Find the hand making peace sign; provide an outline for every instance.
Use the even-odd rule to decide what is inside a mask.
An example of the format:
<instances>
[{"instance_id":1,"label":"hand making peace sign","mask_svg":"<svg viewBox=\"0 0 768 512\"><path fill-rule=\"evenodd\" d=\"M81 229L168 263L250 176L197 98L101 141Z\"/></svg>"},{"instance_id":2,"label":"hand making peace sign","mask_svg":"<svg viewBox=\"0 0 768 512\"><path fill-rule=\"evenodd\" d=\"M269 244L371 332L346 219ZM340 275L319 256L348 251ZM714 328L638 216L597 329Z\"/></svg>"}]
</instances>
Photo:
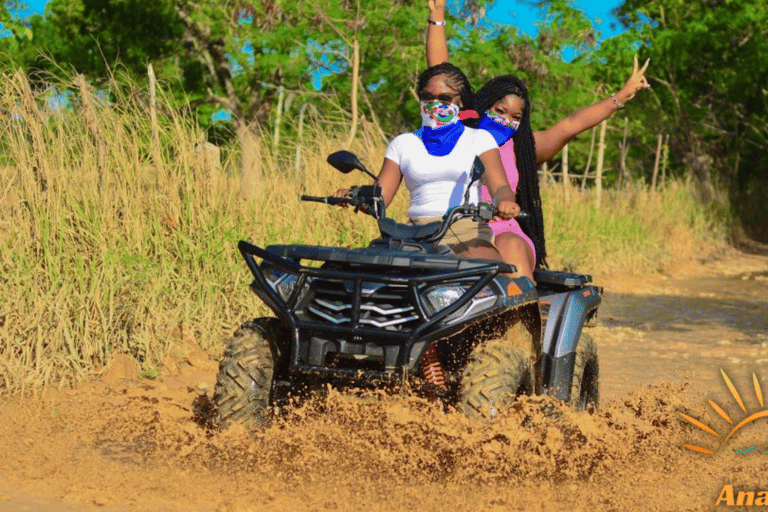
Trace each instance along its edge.
<instances>
[{"instance_id":1,"label":"hand making peace sign","mask_svg":"<svg viewBox=\"0 0 768 512\"><path fill-rule=\"evenodd\" d=\"M643 89L650 89L650 85L644 75L645 72L649 65L650 59L648 58L641 69L639 66L637 54L634 57L633 70L631 75L623 87L624 93L623 97L625 102L631 100L637 92Z\"/></svg>"}]
</instances>

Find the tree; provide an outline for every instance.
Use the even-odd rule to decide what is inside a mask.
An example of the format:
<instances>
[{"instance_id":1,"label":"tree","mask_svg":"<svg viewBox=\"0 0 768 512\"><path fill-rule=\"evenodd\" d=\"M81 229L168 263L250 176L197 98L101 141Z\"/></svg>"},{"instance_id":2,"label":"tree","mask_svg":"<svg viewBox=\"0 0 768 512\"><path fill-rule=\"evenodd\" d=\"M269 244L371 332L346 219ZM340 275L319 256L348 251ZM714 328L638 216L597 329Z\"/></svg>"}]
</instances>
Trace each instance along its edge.
<instances>
[{"instance_id":1,"label":"tree","mask_svg":"<svg viewBox=\"0 0 768 512\"><path fill-rule=\"evenodd\" d=\"M730 191L732 202L742 217L755 208L762 213L760 219L768 221L768 213L757 191L766 191L757 184L763 182L768 151L768 128L765 124L768 106L764 83L768 78L768 61L764 57L768 52L768 12L761 0L682 2L671 0L627 0L617 11L623 24L641 33L643 43L652 58L654 89L672 127L670 142L673 155L687 166L701 185L704 200L715 193L711 187L714 178Z\"/></svg>"}]
</instances>

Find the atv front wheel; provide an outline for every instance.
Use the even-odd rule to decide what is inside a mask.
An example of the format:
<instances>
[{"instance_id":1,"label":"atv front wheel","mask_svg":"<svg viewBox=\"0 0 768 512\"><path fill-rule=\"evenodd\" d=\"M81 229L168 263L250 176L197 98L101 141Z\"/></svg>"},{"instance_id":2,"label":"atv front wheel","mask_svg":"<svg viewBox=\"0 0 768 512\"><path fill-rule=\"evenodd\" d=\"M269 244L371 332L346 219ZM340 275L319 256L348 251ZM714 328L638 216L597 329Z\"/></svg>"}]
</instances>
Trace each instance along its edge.
<instances>
[{"instance_id":1,"label":"atv front wheel","mask_svg":"<svg viewBox=\"0 0 768 512\"><path fill-rule=\"evenodd\" d=\"M273 402L275 369L280 358L279 353L274 353L283 329L277 318L259 318L242 325L228 345L218 371L213 401L216 408L215 418L218 425L224 429L233 422L241 422L260 428L267 426L271 419L270 407Z\"/></svg>"},{"instance_id":2,"label":"atv front wheel","mask_svg":"<svg viewBox=\"0 0 768 512\"><path fill-rule=\"evenodd\" d=\"M523 322L519 322L502 337L490 340L474 348L462 373L457 406L464 414L475 419L492 418L509 405L520 395L533 393L534 385L531 367L531 350L522 347L532 347L533 335L525 326Z\"/></svg>"},{"instance_id":3,"label":"atv front wheel","mask_svg":"<svg viewBox=\"0 0 768 512\"><path fill-rule=\"evenodd\" d=\"M594 341L590 335L582 333L577 346L571 388L570 401L577 410L584 410L591 406L599 406L599 361L597 347Z\"/></svg>"}]
</instances>

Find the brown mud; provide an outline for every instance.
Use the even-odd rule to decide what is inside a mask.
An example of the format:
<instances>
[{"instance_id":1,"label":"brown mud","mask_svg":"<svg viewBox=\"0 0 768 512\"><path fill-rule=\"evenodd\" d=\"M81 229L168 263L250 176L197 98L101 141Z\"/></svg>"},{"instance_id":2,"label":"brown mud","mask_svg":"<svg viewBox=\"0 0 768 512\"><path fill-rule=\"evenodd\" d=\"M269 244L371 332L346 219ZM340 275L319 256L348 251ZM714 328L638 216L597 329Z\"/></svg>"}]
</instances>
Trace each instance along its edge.
<instances>
[{"instance_id":1,"label":"brown mud","mask_svg":"<svg viewBox=\"0 0 768 512\"><path fill-rule=\"evenodd\" d=\"M763 394L768 395L768 257L729 252L720 259L682 266L665 275L594 279L607 288L598 326L591 329L600 349L602 405L595 411L579 413L543 397L522 398L507 414L490 424L474 422L421 400L384 398L361 401L331 391L322 403L296 409L267 430L253 434L237 427L212 435L196 422L215 382L216 362L189 346L181 359L166 364L167 377L138 380L129 364L119 363L102 379L72 390L48 391L38 398L4 398L0 425L0 511L217 511L440 511L444 510L511 511L712 511L724 485L731 484L736 491L768 491L768 453L765 418L750 422L724 443L725 434L748 415L765 409ZM682 411L712 427L721 437L706 433L680 418ZM744 404L743 410L724 383L721 368L730 377ZM706 399L715 401L734 424L717 415ZM714 450L713 456L684 448L685 443Z\"/></svg>"}]
</instances>

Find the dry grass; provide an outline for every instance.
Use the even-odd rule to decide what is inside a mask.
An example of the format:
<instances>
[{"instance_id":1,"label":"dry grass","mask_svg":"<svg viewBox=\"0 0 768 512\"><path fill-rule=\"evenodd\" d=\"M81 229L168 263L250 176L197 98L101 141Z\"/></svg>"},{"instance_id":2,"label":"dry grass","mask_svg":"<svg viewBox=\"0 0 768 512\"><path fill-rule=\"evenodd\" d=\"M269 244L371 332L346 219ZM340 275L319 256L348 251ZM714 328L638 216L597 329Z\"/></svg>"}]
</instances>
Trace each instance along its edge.
<instances>
[{"instance_id":1,"label":"dry grass","mask_svg":"<svg viewBox=\"0 0 768 512\"><path fill-rule=\"evenodd\" d=\"M574 187L570 190L568 204L563 199L564 193L561 185L544 187L543 198L545 205L545 228L550 268L590 273L612 274L623 273L633 274L658 272L677 260L708 255L716 247L725 244L725 227L712 219L713 215L702 208L693 197L691 184L674 180L664 189L654 193L644 184L633 184L618 192L612 191L604 192L601 209L596 207L594 190L581 191Z\"/></svg>"},{"instance_id":2,"label":"dry grass","mask_svg":"<svg viewBox=\"0 0 768 512\"><path fill-rule=\"evenodd\" d=\"M217 352L239 322L267 311L248 290L250 276L235 247L242 238L262 246L277 242L361 246L376 236L375 224L368 217L298 200L302 193L322 195L351 184L368 182L362 174L340 175L325 163L325 155L342 147L347 133L319 128L305 131L302 141L286 141L276 156L268 142L262 142L263 166L258 200L247 202L239 197L238 148L223 148L226 156L222 169L203 165L196 143L202 136L192 120L168 114L160 118L157 154L147 110L148 92L136 88L115 86L111 103L91 94L91 125L77 90L71 87L66 108L50 106L60 95L46 91L30 94L18 77L1 76L0 108L7 122L0 124L0 281L3 290L0 305L0 392L18 392L46 385L69 385L101 371L118 352L132 356L147 370L152 370L183 336L190 336L205 349ZM677 185L652 198L643 188L613 199L612 206L599 212L578 201L562 207L553 189L546 196L550 259L554 267L591 268L611 262L618 271L656 264L670 253L689 254L698 243L709 239L704 216L693 214L693 201ZM378 169L386 145L364 129L351 148L374 170ZM390 213L403 219L408 194L400 193ZM296 145L302 146L302 167L297 173L294 162Z\"/></svg>"}]
</instances>

